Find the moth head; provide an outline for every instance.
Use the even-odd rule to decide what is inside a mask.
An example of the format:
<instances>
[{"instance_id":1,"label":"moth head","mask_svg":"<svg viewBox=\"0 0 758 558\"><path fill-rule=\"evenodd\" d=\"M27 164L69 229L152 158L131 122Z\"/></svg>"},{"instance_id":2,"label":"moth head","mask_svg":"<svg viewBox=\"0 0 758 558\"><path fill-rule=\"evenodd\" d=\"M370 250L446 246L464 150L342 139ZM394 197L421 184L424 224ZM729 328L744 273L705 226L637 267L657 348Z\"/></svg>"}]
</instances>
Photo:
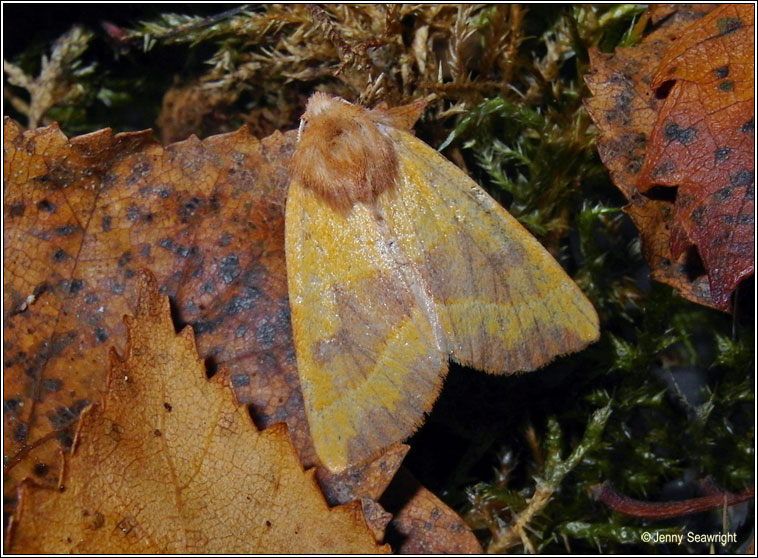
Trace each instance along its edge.
<instances>
[{"instance_id":1,"label":"moth head","mask_svg":"<svg viewBox=\"0 0 758 558\"><path fill-rule=\"evenodd\" d=\"M297 144L291 165L292 179L315 192L334 208L341 210L350 209L356 202L373 203L377 196L394 186L398 173L397 155L394 144L387 134L387 127L373 112L361 106L352 104L340 98L317 92L308 101L305 112L301 118Z\"/></svg>"},{"instance_id":2,"label":"moth head","mask_svg":"<svg viewBox=\"0 0 758 558\"><path fill-rule=\"evenodd\" d=\"M316 92L309 98L305 111L301 117L298 133L298 142L301 140L303 132L309 120L316 118L320 115L334 108L335 104L341 102L352 107L352 104L342 98L334 97L322 92Z\"/></svg>"}]
</instances>

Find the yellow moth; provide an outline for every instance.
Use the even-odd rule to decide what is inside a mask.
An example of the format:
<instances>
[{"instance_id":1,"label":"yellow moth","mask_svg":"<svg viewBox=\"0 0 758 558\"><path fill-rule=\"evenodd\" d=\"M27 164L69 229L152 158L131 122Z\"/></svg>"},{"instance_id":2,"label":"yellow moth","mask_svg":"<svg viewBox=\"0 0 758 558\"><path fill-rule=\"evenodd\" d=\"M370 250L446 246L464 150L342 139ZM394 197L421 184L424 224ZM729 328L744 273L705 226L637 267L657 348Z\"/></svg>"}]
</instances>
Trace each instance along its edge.
<instances>
[{"instance_id":1,"label":"yellow moth","mask_svg":"<svg viewBox=\"0 0 758 558\"><path fill-rule=\"evenodd\" d=\"M382 105L372 110L317 92L308 101L292 163L286 211L286 259L294 341L301 384L309 426L316 453L325 467L334 473L374 457L390 445L409 437L420 425L440 392L450 359L494 374L511 373L536 369L559 355L581 349L598 338L598 318L592 305L549 253L509 214L461 170L409 132L425 105L420 103L392 109Z\"/></svg>"}]
</instances>

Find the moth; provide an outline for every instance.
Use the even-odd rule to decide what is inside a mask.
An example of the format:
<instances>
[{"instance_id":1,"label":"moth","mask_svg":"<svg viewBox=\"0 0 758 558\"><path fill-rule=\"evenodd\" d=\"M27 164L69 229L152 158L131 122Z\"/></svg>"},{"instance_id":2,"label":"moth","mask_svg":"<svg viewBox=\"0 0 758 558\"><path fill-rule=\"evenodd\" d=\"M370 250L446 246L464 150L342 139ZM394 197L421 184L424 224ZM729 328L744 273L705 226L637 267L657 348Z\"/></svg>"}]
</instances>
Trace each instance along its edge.
<instances>
[{"instance_id":1,"label":"moth","mask_svg":"<svg viewBox=\"0 0 758 558\"><path fill-rule=\"evenodd\" d=\"M438 396L451 360L494 374L508 374L540 368L558 355L580 350L599 337L598 318L593 306L550 254L526 230L464 172L409 132L424 108L423 101L392 109L383 104L371 110L319 92L309 98L291 163L291 178L286 205L285 243L289 298L298 370L310 431L317 455L325 467L334 473L377 456L383 449L410 436L419 427Z\"/></svg>"}]
</instances>

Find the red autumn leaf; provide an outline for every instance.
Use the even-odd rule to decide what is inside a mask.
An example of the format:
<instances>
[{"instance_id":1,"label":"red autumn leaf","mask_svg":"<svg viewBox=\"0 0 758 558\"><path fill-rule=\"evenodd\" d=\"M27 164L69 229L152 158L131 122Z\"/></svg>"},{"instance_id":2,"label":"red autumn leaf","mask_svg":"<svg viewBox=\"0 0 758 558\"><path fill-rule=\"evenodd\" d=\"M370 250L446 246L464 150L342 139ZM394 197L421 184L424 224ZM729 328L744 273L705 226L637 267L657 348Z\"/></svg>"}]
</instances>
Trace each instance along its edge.
<instances>
[{"instance_id":1,"label":"red autumn leaf","mask_svg":"<svg viewBox=\"0 0 758 558\"><path fill-rule=\"evenodd\" d=\"M754 272L754 205L754 7L749 5L726 5L717 8L690 26L671 44L653 77L650 87L656 90L674 81L658 114L639 181L640 190L644 192L654 185L678 186L673 219L684 229L685 236L672 239L672 255L677 258L690 243L696 245L709 276L712 297L717 307L726 307L731 293L742 278Z\"/></svg>"},{"instance_id":2,"label":"red autumn leaf","mask_svg":"<svg viewBox=\"0 0 758 558\"><path fill-rule=\"evenodd\" d=\"M752 100L749 117L733 119L730 129L722 118L748 106L732 94L706 99L705 90L713 97L719 88L717 74L724 74L721 42L739 31L734 29L704 42L688 38L705 24L718 30L721 17L708 14L717 7L711 6L652 6L650 16L657 26L639 45L629 48L619 48L611 55L590 51L592 71L584 77L593 96L584 103L599 129L598 151L613 180L631 203L624 208L640 231L643 252L651 268L653 278L676 288L682 296L701 304L723 309L728 306L730 293L742 277L753 271L752 253L744 244L745 235L752 237L752 190L753 154L744 150L746 139L752 144ZM700 47L719 53L711 57L719 66L688 63L677 69L674 60L686 61ZM719 215L699 228L690 216L700 206ZM750 183L741 185L727 197L723 181L748 182L746 172L750 173ZM669 196L659 196L651 189L652 185L680 187ZM682 99L699 89L704 104L682 103ZM676 153L679 171L667 176L660 171L675 167L671 159L662 160ZM748 80L741 67L733 74ZM735 25L726 15L725 30ZM707 274L699 270L701 257ZM697 133L695 122L705 130ZM728 171L734 164L742 170ZM729 154L728 161L715 161ZM661 98L669 86L668 97ZM648 177L652 168L655 179ZM744 84L739 89L745 95Z\"/></svg>"}]
</instances>

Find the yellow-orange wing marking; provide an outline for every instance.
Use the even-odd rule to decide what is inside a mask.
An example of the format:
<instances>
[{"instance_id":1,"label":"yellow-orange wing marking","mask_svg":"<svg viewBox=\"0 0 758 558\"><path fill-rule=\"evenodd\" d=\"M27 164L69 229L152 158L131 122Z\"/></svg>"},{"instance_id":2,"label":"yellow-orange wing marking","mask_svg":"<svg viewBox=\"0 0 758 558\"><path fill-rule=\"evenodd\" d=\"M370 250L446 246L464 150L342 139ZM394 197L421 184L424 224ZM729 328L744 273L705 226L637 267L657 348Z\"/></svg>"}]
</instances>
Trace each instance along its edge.
<instances>
[{"instance_id":1,"label":"yellow-orange wing marking","mask_svg":"<svg viewBox=\"0 0 758 558\"><path fill-rule=\"evenodd\" d=\"M544 365L556 356L581 349L598 338L598 317L592 305L561 267L536 239L468 176L427 145L404 131L387 128L387 132L399 149L399 187L383 194L378 200L388 224L406 256L419 270L426 288L434 301L449 342L448 349L457 362L493 373L504 373L532 370Z\"/></svg>"},{"instance_id":2,"label":"yellow-orange wing marking","mask_svg":"<svg viewBox=\"0 0 758 558\"><path fill-rule=\"evenodd\" d=\"M296 346L300 380L311 434L317 454L327 468L335 472L374 456L384 448L410 435L418 426L438 395L448 364L448 356L437 347L430 323L415 300L412 290L398 270L378 227L371 207L358 202L350 212L337 212L317 194L293 180L289 189L286 220L286 253L293 332Z\"/></svg>"}]
</instances>

